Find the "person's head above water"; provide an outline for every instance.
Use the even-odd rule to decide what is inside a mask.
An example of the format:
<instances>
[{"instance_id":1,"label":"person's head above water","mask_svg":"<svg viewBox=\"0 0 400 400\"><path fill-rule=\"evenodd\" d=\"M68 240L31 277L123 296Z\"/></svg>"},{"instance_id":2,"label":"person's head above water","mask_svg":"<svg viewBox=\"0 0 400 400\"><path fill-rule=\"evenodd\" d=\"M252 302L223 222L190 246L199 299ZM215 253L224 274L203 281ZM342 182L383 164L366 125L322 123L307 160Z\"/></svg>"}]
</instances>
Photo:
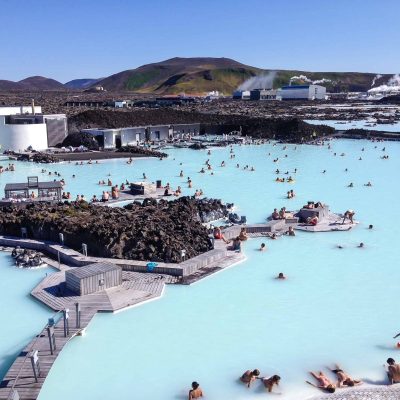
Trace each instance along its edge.
<instances>
[{"instance_id":1,"label":"person's head above water","mask_svg":"<svg viewBox=\"0 0 400 400\"><path fill-rule=\"evenodd\" d=\"M273 375L272 377L272 381L276 383L278 383L281 379L281 377L277 375Z\"/></svg>"},{"instance_id":2,"label":"person's head above water","mask_svg":"<svg viewBox=\"0 0 400 400\"><path fill-rule=\"evenodd\" d=\"M371 223L369 226L369 229L373 229L373 225Z\"/></svg>"},{"instance_id":3,"label":"person's head above water","mask_svg":"<svg viewBox=\"0 0 400 400\"><path fill-rule=\"evenodd\" d=\"M327 392L332 393L336 392L335 391L335 386L333 384L329 384L326 388Z\"/></svg>"},{"instance_id":4,"label":"person's head above water","mask_svg":"<svg viewBox=\"0 0 400 400\"><path fill-rule=\"evenodd\" d=\"M396 364L395 363L395 360L392 358L388 358L387 360L387 364L392 365Z\"/></svg>"},{"instance_id":5,"label":"person's head above water","mask_svg":"<svg viewBox=\"0 0 400 400\"><path fill-rule=\"evenodd\" d=\"M363 248L364 247L364 243L362 241L358 246L358 247Z\"/></svg>"},{"instance_id":6,"label":"person's head above water","mask_svg":"<svg viewBox=\"0 0 400 400\"><path fill-rule=\"evenodd\" d=\"M192 381L192 388L195 390L200 386L198 382L194 381L193 383Z\"/></svg>"},{"instance_id":7,"label":"person's head above water","mask_svg":"<svg viewBox=\"0 0 400 400\"><path fill-rule=\"evenodd\" d=\"M260 375L260 371L257 369L255 369L252 371L252 375L255 376L259 376Z\"/></svg>"}]
</instances>

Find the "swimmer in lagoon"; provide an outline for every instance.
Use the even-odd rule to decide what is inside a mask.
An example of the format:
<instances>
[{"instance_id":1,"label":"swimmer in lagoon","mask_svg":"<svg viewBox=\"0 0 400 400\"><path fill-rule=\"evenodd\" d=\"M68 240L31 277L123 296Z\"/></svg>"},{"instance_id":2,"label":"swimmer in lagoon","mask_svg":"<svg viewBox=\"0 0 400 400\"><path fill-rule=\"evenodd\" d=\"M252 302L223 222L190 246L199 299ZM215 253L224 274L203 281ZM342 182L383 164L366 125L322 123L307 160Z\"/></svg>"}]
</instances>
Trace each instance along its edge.
<instances>
[{"instance_id":1,"label":"swimmer in lagoon","mask_svg":"<svg viewBox=\"0 0 400 400\"><path fill-rule=\"evenodd\" d=\"M240 381L246 384L247 384L248 389L250 387L251 383L255 381L258 377L260 375L260 371L257 369L252 370L254 371L249 370L245 371L240 378Z\"/></svg>"},{"instance_id":2,"label":"swimmer in lagoon","mask_svg":"<svg viewBox=\"0 0 400 400\"><path fill-rule=\"evenodd\" d=\"M281 271L275 279L283 280L287 279L285 275L284 275Z\"/></svg>"},{"instance_id":3,"label":"swimmer in lagoon","mask_svg":"<svg viewBox=\"0 0 400 400\"><path fill-rule=\"evenodd\" d=\"M197 398L203 397L203 393L201 388L200 387L199 383L195 382L192 382L192 388L189 392L188 400L199 399Z\"/></svg>"},{"instance_id":4,"label":"swimmer in lagoon","mask_svg":"<svg viewBox=\"0 0 400 400\"><path fill-rule=\"evenodd\" d=\"M266 247L265 243L261 243L260 249L258 250L263 251L267 250L266 249Z\"/></svg>"},{"instance_id":5,"label":"swimmer in lagoon","mask_svg":"<svg viewBox=\"0 0 400 400\"><path fill-rule=\"evenodd\" d=\"M276 375L274 375L268 378L267 377L261 378L262 382L263 382L264 386L268 391L268 392L272 392L274 385L276 385L278 386L281 379L280 376Z\"/></svg>"}]
</instances>

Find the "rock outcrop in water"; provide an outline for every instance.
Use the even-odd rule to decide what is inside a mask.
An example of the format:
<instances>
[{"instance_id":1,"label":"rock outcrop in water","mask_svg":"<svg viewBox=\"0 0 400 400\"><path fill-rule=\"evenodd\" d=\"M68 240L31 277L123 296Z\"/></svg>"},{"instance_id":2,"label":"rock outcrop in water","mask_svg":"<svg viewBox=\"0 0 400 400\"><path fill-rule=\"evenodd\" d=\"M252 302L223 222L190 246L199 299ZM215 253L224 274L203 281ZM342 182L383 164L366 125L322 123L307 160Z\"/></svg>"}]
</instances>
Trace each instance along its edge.
<instances>
[{"instance_id":1,"label":"rock outcrop in water","mask_svg":"<svg viewBox=\"0 0 400 400\"><path fill-rule=\"evenodd\" d=\"M166 153L153 150L144 148L145 147L133 146L124 146L116 150L117 152L130 153L136 155L140 155L152 157L164 158L168 156Z\"/></svg>"},{"instance_id":2,"label":"rock outcrop in water","mask_svg":"<svg viewBox=\"0 0 400 400\"><path fill-rule=\"evenodd\" d=\"M92 256L126 259L177 262L181 261L181 250L185 248L187 257L191 258L212 248L206 228L200 222L227 215L226 207L217 200L196 200L187 196L173 201L162 200L157 203L154 199L145 200L143 204L135 202L124 208L114 208L92 205L85 202L79 203L60 203L55 205L44 203L34 203L24 206L8 206L0 208L0 234L5 235L21 236L21 227L26 227L29 238L43 240L58 241L60 231L64 234L64 245L80 251L84 242L88 247L88 254Z\"/></svg>"}]
</instances>

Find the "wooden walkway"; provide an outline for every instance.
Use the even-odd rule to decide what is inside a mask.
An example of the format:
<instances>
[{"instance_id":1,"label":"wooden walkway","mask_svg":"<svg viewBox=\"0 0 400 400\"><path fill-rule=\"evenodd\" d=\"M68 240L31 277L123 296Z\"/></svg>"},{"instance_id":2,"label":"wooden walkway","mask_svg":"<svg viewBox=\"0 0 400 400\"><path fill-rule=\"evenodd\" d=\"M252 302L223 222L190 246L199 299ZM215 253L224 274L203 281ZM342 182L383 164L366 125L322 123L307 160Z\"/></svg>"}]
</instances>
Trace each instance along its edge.
<instances>
[{"instance_id":1,"label":"wooden walkway","mask_svg":"<svg viewBox=\"0 0 400 400\"><path fill-rule=\"evenodd\" d=\"M122 310L140 303L160 297L166 284L178 283L179 278L170 275L148 274L126 271L122 272L123 282L121 286L112 288L99 292L83 296L78 296L74 293L68 292L65 286L65 270L71 268L63 264L59 266L53 260L52 264L60 271L49 275L36 287L32 290L31 295L51 308L56 311L69 309L69 334L64 337L64 321L63 314L59 312L55 315L61 319L55 324L54 333L56 348L51 355L49 339L46 327L24 348L10 368L0 385L0 400L13 400L12 393L16 390L21 400L36 400L51 368L57 357L69 340L83 331L88 325L97 312L112 312ZM31 361L31 355L34 350L38 352L40 374L36 381ZM80 304L81 313L79 327L76 326L76 303Z\"/></svg>"},{"instance_id":2,"label":"wooden walkway","mask_svg":"<svg viewBox=\"0 0 400 400\"><path fill-rule=\"evenodd\" d=\"M63 317L57 322L54 328L54 333L56 348L51 355L49 340L46 327L41 333L24 348L10 368L0 385L0 400L9 400L13 399L12 394L16 390L21 400L32 400L37 399L42 386L53 364L65 345L70 339L81 332L89 323L98 310L94 308L87 306L81 308L81 321L80 328L76 328L75 323L76 319L75 308L69 310L69 335L64 337ZM40 374L38 371L37 382L35 378L30 356L34 351L38 351L38 363L40 370Z\"/></svg>"}]
</instances>

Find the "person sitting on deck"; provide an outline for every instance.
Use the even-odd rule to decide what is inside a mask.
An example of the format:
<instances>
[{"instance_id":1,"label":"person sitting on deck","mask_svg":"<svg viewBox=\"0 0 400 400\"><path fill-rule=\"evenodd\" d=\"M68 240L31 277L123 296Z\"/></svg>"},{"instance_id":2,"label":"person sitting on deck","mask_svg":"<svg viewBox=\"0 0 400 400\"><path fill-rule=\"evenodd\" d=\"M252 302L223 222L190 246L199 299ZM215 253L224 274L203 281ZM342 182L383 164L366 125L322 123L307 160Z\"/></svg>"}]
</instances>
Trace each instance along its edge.
<instances>
[{"instance_id":1,"label":"person sitting on deck","mask_svg":"<svg viewBox=\"0 0 400 400\"><path fill-rule=\"evenodd\" d=\"M237 237L233 240L232 245L230 249L231 250L239 252L241 251L241 241L239 237L239 236Z\"/></svg>"},{"instance_id":2,"label":"person sitting on deck","mask_svg":"<svg viewBox=\"0 0 400 400\"><path fill-rule=\"evenodd\" d=\"M316 226L317 225L319 220L317 216L312 216L314 217L308 217L307 220L307 224L308 224L312 226Z\"/></svg>"},{"instance_id":3,"label":"person sitting on deck","mask_svg":"<svg viewBox=\"0 0 400 400\"><path fill-rule=\"evenodd\" d=\"M295 236L295 232L292 226L289 226L288 231L285 232L286 235L291 236Z\"/></svg>"},{"instance_id":4,"label":"person sitting on deck","mask_svg":"<svg viewBox=\"0 0 400 400\"><path fill-rule=\"evenodd\" d=\"M387 375L389 380L389 384L391 384L400 383L400 364L396 364L395 360L392 358L388 358L387 360L388 368Z\"/></svg>"},{"instance_id":5,"label":"person sitting on deck","mask_svg":"<svg viewBox=\"0 0 400 400\"><path fill-rule=\"evenodd\" d=\"M171 196L171 192L170 194L169 189L170 188L166 187L164 192L164 196Z\"/></svg>"},{"instance_id":6,"label":"person sitting on deck","mask_svg":"<svg viewBox=\"0 0 400 400\"><path fill-rule=\"evenodd\" d=\"M107 191L103 191L102 193L102 197L101 201L104 202L110 201L109 200L109 192Z\"/></svg>"},{"instance_id":7,"label":"person sitting on deck","mask_svg":"<svg viewBox=\"0 0 400 400\"><path fill-rule=\"evenodd\" d=\"M222 232L220 227L214 227L214 231L213 232L214 238L218 240L220 239L224 241L225 243L229 243L226 239L222 233Z\"/></svg>"},{"instance_id":8,"label":"person sitting on deck","mask_svg":"<svg viewBox=\"0 0 400 400\"><path fill-rule=\"evenodd\" d=\"M260 371L257 369L252 370L254 371L249 370L245 371L240 378L240 381L246 384L248 388L250 387L251 383L255 381L260 374Z\"/></svg>"},{"instance_id":9,"label":"person sitting on deck","mask_svg":"<svg viewBox=\"0 0 400 400\"><path fill-rule=\"evenodd\" d=\"M279 219L286 219L287 215L286 214L286 207L282 207L280 211L279 212Z\"/></svg>"},{"instance_id":10,"label":"person sitting on deck","mask_svg":"<svg viewBox=\"0 0 400 400\"><path fill-rule=\"evenodd\" d=\"M203 393L201 388L200 387L199 383L195 382L192 382L192 388L189 392L188 400L191 400L203 397Z\"/></svg>"},{"instance_id":11,"label":"person sitting on deck","mask_svg":"<svg viewBox=\"0 0 400 400\"><path fill-rule=\"evenodd\" d=\"M310 372L311 375L318 381L318 385L315 385L307 381L307 382L316 387L327 391L330 393L334 393L335 391L335 386L329 379L329 378L320 371L318 375L314 372Z\"/></svg>"},{"instance_id":12,"label":"person sitting on deck","mask_svg":"<svg viewBox=\"0 0 400 400\"><path fill-rule=\"evenodd\" d=\"M115 185L112 189L112 194L111 192L112 198L113 199L118 199L119 197L119 192L118 185Z\"/></svg>"},{"instance_id":13,"label":"person sitting on deck","mask_svg":"<svg viewBox=\"0 0 400 400\"><path fill-rule=\"evenodd\" d=\"M278 386L281 379L280 376L276 375L274 375L268 378L267 377L261 378L265 388L270 392L272 391L274 385L276 385Z\"/></svg>"},{"instance_id":14,"label":"person sitting on deck","mask_svg":"<svg viewBox=\"0 0 400 400\"><path fill-rule=\"evenodd\" d=\"M347 210L344 214L342 224L344 224L347 217L348 220L349 218L350 223L353 224L354 224L353 217L355 214L356 213L352 210Z\"/></svg>"},{"instance_id":15,"label":"person sitting on deck","mask_svg":"<svg viewBox=\"0 0 400 400\"><path fill-rule=\"evenodd\" d=\"M302 208L307 209L313 209L314 207L314 202L312 201L308 201L306 206L305 204Z\"/></svg>"},{"instance_id":16,"label":"person sitting on deck","mask_svg":"<svg viewBox=\"0 0 400 400\"><path fill-rule=\"evenodd\" d=\"M272 219L275 220L279 219L279 216L278 209L274 208L274 211L271 215Z\"/></svg>"},{"instance_id":17,"label":"person sitting on deck","mask_svg":"<svg viewBox=\"0 0 400 400\"><path fill-rule=\"evenodd\" d=\"M340 367L336 365L336 369L330 370L335 374L336 374L338 380L336 386L339 388L344 386L351 387L364 383L360 380L356 380L351 377L343 371Z\"/></svg>"},{"instance_id":18,"label":"person sitting on deck","mask_svg":"<svg viewBox=\"0 0 400 400\"><path fill-rule=\"evenodd\" d=\"M239 238L241 241L245 241L249 238L248 237L247 233L246 228L242 228L239 235Z\"/></svg>"},{"instance_id":19,"label":"person sitting on deck","mask_svg":"<svg viewBox=\"0 0 400 400\"><path fill-rule=\"evenodd\" d=\"M93 203L100 201L98 200L96 195L93 195L92 199L91 200L92 204Z\"/></svg>"},{"instance_id":20,"label":"person sitting on deck","mask_svg":"<svg viewBox=\"0 0 400 400\"><path fill-rule=\"evenodd\" d=\"M36 197L36 196L34 192L32 191L30 195L31 199L37 198Z\"/></svg>"}]
</instances>

